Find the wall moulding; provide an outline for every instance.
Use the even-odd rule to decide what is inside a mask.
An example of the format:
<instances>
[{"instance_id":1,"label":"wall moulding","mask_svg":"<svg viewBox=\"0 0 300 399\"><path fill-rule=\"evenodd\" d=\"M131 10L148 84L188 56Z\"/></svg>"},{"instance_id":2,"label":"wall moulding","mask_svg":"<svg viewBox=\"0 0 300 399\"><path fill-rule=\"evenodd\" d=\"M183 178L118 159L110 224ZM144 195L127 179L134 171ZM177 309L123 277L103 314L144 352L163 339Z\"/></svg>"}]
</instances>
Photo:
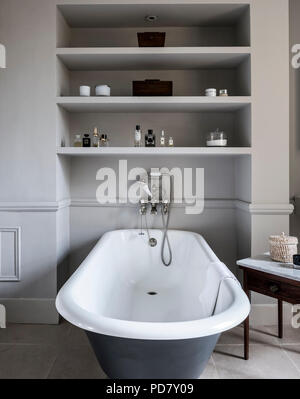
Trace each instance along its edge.
<instances>
[{"instance_id":1,"label":"wall moulding","mask_svg":"<svg viewBox=\"0 0 300 399\"><path fill-rule=\"evenodd\" d=\"M253 203L249 205L249 210L251 214L256 215L291 215L294 211L294 205L288 203L286 204L253 204Z\"/></svg>"},{"instance_id":2,"label":"wall moulding","mask_svg":"<svg viewBox=\"0 0 300 399\"><path fill-rule=\"evenodd\" d=\"M66 199L61 201L47 202L0 202L0 212L55 212L66 207L69 207L71 202L69 199Z\"/></svg>"},{"instance_id":3,"label":"wall moulding","mask_svg":"<svg viewBox=\"0 0 300 399\"><path fill-rule=\"evenodd\" d=\"M53 202L0 202L0 212L56 212L67 207L136 207L136 204L128 203L118 203L122 200L117 198L117 203L100 204L95 198L75 198L73 199L65 199L61 201ZM205 209L237 209L255 215L291 215L294 211L294 205L290 204L256 204L234 199L205 199ZM184 202L183 204L175 204L172 206L178 208L187 206Z\"/></svg>"},{"instance_id":4,"label":"wall moulding","mask_svg":"<svg viewBox=\"0 0 300 399\"><path fill-rule=\"evenodd\" d=\"M21 277L21 227L15 227L13 228L9 227L0 227L0 282L13 282L20 281Z\"/></svg>"}]
</instances>

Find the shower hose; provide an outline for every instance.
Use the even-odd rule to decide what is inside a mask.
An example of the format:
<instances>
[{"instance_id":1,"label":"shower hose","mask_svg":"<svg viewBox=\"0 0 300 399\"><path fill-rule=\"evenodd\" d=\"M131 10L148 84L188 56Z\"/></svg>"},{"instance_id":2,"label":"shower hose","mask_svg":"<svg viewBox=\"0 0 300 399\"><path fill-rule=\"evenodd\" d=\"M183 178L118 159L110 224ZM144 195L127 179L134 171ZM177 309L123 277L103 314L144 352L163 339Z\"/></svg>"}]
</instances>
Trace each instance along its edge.
<instances>
[{"instance_id":1,"label":"shower hose","mask_svg":"<svg viewBox=\"0 0 300 399\"><path fill-rule=\"evenodd\" d=\"M166 266L170 266L172 262L172 251L168 235L168 231L170 212L170 205L168 211L167 216L167 220L165 221L164 213L163 212L163 207L161 211L162 213L162 220L164 229L163 236L162 244L161 249L161 259L164 265ZM165 246L167 242L167 244L169 255L169 257L168 262L165 258Z\"/></svg>"},{"instance_id":2,"label":"shower hose","mask_svg":"<svg viewBox=\"0 0 300 399\"><path fill-rule=\"evenodd\" d=\"M169 220L170 216L171 203L170 202L167 214L167 219L165 220L164 214L163 207L161 207L161 211L163 227L163 236L161 250L161 259L163 264L167 267L171 265L172 261L172 251L168 235ZM145 215L145 222L148 238L150 243L151 239L148 227L147 220L147 215ZM165 248L166 244L167 244L169 254L169 258L170 259L166 260L165 255ZM172 180L170 177L170 192L172 192ZM141 216L141 232L142 230L142 214Z\"/></svg>"}]
</instances>

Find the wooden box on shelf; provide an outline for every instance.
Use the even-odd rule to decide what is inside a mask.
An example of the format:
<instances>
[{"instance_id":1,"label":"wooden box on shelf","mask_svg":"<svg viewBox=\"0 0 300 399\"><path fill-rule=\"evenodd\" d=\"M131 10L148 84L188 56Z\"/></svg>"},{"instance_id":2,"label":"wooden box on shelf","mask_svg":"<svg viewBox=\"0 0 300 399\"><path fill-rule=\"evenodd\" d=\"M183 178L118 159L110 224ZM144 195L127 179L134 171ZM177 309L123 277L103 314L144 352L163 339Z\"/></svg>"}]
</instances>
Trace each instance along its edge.
<instances>
[{"instance_id":1,"label":"wooden box on shelf","mask_svg":"<svg viewBox=\"0 0 300 399\"><path fill-rule=\"evenodd\" d=\"M165 39L166 33L164 32L139 32L138 34L137 32L139 48L140 47L164 47L165 43Z\"/></svg>"},{"instance_id":2,"label":"wooden box on shelf","mask_svg":"<svg viewBox=\"0 0 300 399\"><path fill-rule=\"evenodd\" d=\"M172 96L173 94L173 82L171 81L149 80L146 80L142 81L133 81L133 96Z\"/></svg>"}]
</instances>

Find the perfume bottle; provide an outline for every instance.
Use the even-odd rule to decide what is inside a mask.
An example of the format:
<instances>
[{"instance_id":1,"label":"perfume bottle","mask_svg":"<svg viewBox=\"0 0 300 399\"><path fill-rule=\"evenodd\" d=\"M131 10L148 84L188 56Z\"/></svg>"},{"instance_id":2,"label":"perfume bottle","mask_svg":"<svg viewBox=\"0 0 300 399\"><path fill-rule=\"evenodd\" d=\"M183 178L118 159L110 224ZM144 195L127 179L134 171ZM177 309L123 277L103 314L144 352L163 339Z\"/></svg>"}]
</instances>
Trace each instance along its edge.
<instances>
[{"instance_id":1,"label":"perfume bottle","mask_svg":"<svg viewBox=\"0 0 300 399\"><path fill-rule=\"evenodd\" d=\"M155 134L153 134L153 130L149 129L148 132L148 133L145 137L145 146L148 147L155 147L156 145L156 143Z\"/></svg>"},{"instance_id":2,"label":"perfume bottle","mask_svg":"<svg viewBox=\"0 0 300 399\"><path fill-rule=\"evenodd\" d=\"M169 139L169 144L168 142L169 147L174 147L174 144L173 137L170 136Z\"/></svg>"},{"instance_id":3,"label":"perfume bottle","mask_svg":"<svg viewBox=\"0 0 300 399\"><path fill-rule=\"evenodd\" d=\"M160 141L160 145L161 147L165 147L165 133L163 129L161 132Z\"/></svg>"},{"instance_id":4,"label":"perfume bottle","mask_svg":"<svg viewBox=\"0 0 300 399\"><path fill-rule=\"evenodd\" d=\"M108 134L102 134L100 140L100 146L103 147L108 147L109 145L109 141L107 135Z\"/></svg>"},{"instance_id":5,"label":"perfume bottle","mask_svg":"<svg viewBox=\"0 0 300 399\"><path fill-rule=\"evenodd\" d=\"M99 147L100 145L100 138L99 134L98 129L99 128L95 127L93 133L93 147Z\"/></svg>"},{"instance_id":6,"label":"perfume bottle","mask_svg":"<svg viewBox=\"0 0 300 399\"><path fill-rule=\"evenodd\" d=\"M84 136L82 140L82 146L85 147L90 147L91 145L91 140L89 136L89 134L84 134Z\"/></svg>"},{"instance_id":7,"label":"perfume bottle","mask_svg":"<svg viewBox=\"0 0 300 399\"><path fill-rule=\"evenodd\" d=\"M79 134L77 134L75 135L74 144L73 143L74 147L82 147L82 142L81 135Z\"/></svg>"},{"instance_id":8,"label":"perfume bottle","mask_svg":"<svg viewBox=\"0 0 300 399\"><path fill-rule=\"evenodd\" d=\"M134 146L137 147L141 147L142 145L142 134L141 129L139 125L136 126L136 127L134 139Z\"/></svg>"}]
</instances>

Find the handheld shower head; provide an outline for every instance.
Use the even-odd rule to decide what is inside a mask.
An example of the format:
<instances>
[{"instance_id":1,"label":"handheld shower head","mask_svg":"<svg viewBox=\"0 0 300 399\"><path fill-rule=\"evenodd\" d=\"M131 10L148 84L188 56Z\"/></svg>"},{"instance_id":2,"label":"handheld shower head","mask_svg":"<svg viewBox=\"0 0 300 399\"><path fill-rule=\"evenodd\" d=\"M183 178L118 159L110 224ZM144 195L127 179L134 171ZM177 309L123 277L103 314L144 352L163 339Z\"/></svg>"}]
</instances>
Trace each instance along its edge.
<instances>
[{"instance_id":1,"label":"handheld shower head","mask_svg":"<svg viewBox=\"0 0 300 399\"><path fill-rule=\"evenodd\" d=\"M146 193L151 199L153 195L152 194L149 188L148 183L147 185L144 181L140 180L139 179L138 183L145 193Z\"/></svg>"}]
</instances>

